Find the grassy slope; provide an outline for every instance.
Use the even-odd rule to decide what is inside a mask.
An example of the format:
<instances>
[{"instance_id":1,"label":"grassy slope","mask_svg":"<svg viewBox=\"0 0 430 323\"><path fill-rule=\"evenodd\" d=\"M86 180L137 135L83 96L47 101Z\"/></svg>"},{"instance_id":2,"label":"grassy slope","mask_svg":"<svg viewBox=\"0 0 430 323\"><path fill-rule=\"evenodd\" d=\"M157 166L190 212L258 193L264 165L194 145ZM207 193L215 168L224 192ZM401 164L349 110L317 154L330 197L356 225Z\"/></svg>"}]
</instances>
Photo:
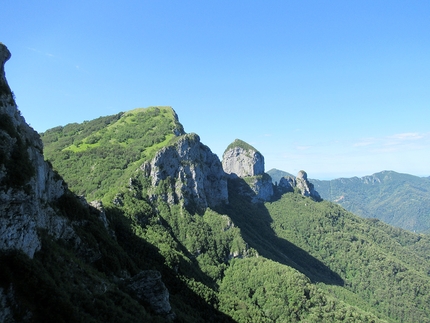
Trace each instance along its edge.
<instances>
[{"instance_id":1,"label":"grassy slope","mask_svg":"<svg viewBox=\"0 0 430 323\"><path fill-rule=\"evenodd\" d=\"M152 158L158 149L168 144L175 136L172 130L177 129L183 131L182 127L177 121L173 110L168 107L153 107L145 109L136 109L128 112L106 117L102 117L82 124L70 124L63 127L52 128L41 135L45 148L45 156L61 174L74 192L80 195L85 195L88 200L99 199L108 196L112 199L112 194L117 193L116 189L125 185L134 172L143 162Z\"/></svg>"},{"instance_id":2,"label":"grassy slope","mask_svg":"<svg viewBox=\"0 0 430 323\"><path fill-rule=\"evenodd\" d=\"M257 152L259 151L249 144L239 139L235 139L232 143L228 145L224 152L234 148L241 148L245 150L246 151L252 151Z\"/></svg>"}]
</instances>

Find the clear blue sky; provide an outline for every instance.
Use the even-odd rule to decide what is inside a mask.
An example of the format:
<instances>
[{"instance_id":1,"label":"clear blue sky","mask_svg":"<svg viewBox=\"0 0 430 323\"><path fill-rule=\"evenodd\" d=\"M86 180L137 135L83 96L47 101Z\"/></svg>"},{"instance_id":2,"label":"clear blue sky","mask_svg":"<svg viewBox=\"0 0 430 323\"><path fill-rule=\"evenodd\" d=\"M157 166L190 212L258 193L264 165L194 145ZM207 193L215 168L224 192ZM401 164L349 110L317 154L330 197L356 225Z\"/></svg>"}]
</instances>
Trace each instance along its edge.
<instances>
[{"instance_id":1,"label":"clear blue sky","mask_svg":"<svg viewBox=\"0 0 430 323\"><path fill-rule=\"evenodd\" d=\"M2 2L0 40L12 51L12 58L6 65L6 76L16 96L18 105L27 122L39 132L60 125L87 120L136 108L157 105L168 105L174 108L187 132L194 132L221 158L226 146L238 137L259 149L265 157L266 169L277 168L294 174L304 168L310 178L326 179L367 175L384 170L392 170L422 176L430 176L430 1L239 1L45 1L14 0Z\"/></svg>"}]
</instances>

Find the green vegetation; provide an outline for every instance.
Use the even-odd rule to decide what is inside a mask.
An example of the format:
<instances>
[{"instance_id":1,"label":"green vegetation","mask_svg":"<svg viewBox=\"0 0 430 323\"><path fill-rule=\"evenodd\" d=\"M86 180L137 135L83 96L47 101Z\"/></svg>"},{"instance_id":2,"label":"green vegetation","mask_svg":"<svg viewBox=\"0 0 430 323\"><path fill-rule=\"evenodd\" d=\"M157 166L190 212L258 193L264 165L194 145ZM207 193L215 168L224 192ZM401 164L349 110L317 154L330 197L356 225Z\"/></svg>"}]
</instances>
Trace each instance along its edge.
<instances>
[{"instance_id":1,"label":"green vegetation","mask_svg":"<svg viewBox=\"0 0 430 323\"><path fill-rule=\"evenodd\" d=\"M361 219L330 202L317 203L292 193L286 193L278 202L266 204L272 219L271 226L278 237L287 240L311 255L338 274L344 282L343 288L321 283L321 288L332 292L334 296L354 304L358 298L363 309L399 322L424 322L430 317L430 278L428 274L430 270L428 253L430 246L429 236L419 235L393 228L378 221Z\"/></svg>"},{"instance_id":2,"label":"green vegetation","mask_svg":"<svg viewBox=\"0 0 430 323\"><path fill-rule=\"evenodd\" d=\"M308 278L290 267L259 257L233 261L230 267L226 270L224 278L220 287L220 308L231 316L238 322L351 322L383 322L375 316L326 295L323 290L312 284Z\"/></svg>"},{"instance_id":3,"label":"green vegetation","mask_svg":"<svg viewBox=\"0 0 430 323\"><path fill-rule=\"evenodd\" d=\"M134 176L134 172L143 162L152 158L159 149L168 144L175 138L173 131L183 132L183 128L178 122L173 110L167 107L153 107L145 109L136 109L128 112L106 117L102 117L82 124L70 124L63 127L56 127L45 132L41 136L45 146L45 156L61 174L74 192L79 195L85 195L89 200L100 199L107 195L111 196L117 193L117 187L124 187L128 180Z\"/></svg>"},{"instance_id":4,"label":"green vegetation","mask_svg":"<svg viewBox=\"0 0 430 323\"><path fill-rule=\"evenodd\" d=\"M337 203L355 214L368 218L378 218L386 223L412 231L430 233L430 179L389 171L385 171L361 178L347 178L328 181L311 180L317 190L323 199L329 200Z\"/></svg>"},{"instance_id":5,"label":"green vegetation","mask_svg":"<svg viewBox=\"0 0 430 323\"><path fill-rule=\"evenodd\" d=\"M246 151L253 151L258 152L258 150L254 148L254 147L243 141L239 139L235 139L225 150L224 152L225 152L236 147L244 149Z\"/></svg>"},{"instance_id":6,"label":"green vegetation","mask_svg":"<svg viewBox=\"0 0 430 323\"><path fill-rule=\"evenodd\" d=\"M10 89L8 85L6 83L0 82L0 97L4 95L10 95L12 94Z\"/></svg>"},{"instance_id":7,"label":"green vegetation","mask_svg":"<svg viewBox=\"0 0 430 323\"><path fill-rule=\"evenodd\" d=\"M49 130L42 135L46 156L76 194L84 194L88 200L102 199L110 228L105 229L95 210L82 205L71 192L51 206L59 213L71 220L81 243L78 248L73 241L54 241L45 233L42 250L31 260L18 253L3 253L0 258L0 287L7 291L13 283L20 301L33 312L36 322L39 318L59 322L96 322L165 321L153 313L148 304L140 303L127 292L127 279L145 269L158 269L170 294L170 302L179 322L425 322L430 320L430 238L388 226L377 220L360 218L329 201L316 202L295 192L287 193L270 203L251 204L251 195L244 191L245 179L228 180L229 204L197 214L159 199L152 199L148 191L161 196L177 184L173 178L164 179L156 188L151 188L151 180L137 175L136 170L155 155L158 149L173 144L177 138L172 132L183 130L171 108L147 108ZM242 148L256 150L248 145Z\"/></svg>"}]
</instances>

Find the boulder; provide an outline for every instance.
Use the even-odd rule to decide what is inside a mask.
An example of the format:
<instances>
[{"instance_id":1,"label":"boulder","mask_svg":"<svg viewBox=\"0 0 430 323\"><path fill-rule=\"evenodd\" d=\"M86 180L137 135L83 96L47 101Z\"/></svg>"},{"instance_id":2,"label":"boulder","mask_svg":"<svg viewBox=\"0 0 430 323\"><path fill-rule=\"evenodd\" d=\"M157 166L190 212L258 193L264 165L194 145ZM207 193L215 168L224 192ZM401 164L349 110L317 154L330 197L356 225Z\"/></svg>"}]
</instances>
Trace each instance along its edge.
<instances>
[{"instance_id":1,"label":"boulder","mask_svg":"<svg viewBox=\"0 0 430 323\"><path fill-rule=\"evenodd\" d=\"M253 147L241 140L237 139L232 143L228 146L223 155L222 164L224 171L228 174L240 177L255 176L264 174L264 156Z\"/></svg>"}]
</instances>

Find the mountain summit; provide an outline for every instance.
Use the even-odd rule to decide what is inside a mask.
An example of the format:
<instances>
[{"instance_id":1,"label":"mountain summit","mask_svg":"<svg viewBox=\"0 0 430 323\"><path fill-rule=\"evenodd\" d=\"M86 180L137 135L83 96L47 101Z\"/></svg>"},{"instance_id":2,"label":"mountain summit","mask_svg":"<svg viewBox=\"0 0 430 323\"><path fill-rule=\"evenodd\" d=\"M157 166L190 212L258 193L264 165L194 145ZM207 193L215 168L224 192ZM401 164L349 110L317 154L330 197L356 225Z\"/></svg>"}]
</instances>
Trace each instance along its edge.
<instances>
[{"instance_id":1,"label":"mountain summit","mask_svg":"<svg viewBox=\"0 0 430 323\"><path fill-rule=\"evenodd\" d=\"M253 202L269 201L273 195L273 187L271 177L265 173L264 156L253 147L242 140L237 139L227 147L223 155L222 165L225 172L230 175L230 180L239 183L238 178L243 180L247 183L241 186L243 193L249 195L252 199ZM248 186L252 190L247 193L245 193Z\"/></svg>"},{"instance_id":2,"label":"mountain summit","mask_svg":"<svg viewBox=\"0 0 430 323\"><path fill-rule=\"evenodd\" d=\"M264 158L262 154L253 147L240 139L237 139L229 145L226 149L224 153L222 162L224 171L228 174L231 174L240 177L255 176L264 174Z\"/></svg>"}]
</instances>

